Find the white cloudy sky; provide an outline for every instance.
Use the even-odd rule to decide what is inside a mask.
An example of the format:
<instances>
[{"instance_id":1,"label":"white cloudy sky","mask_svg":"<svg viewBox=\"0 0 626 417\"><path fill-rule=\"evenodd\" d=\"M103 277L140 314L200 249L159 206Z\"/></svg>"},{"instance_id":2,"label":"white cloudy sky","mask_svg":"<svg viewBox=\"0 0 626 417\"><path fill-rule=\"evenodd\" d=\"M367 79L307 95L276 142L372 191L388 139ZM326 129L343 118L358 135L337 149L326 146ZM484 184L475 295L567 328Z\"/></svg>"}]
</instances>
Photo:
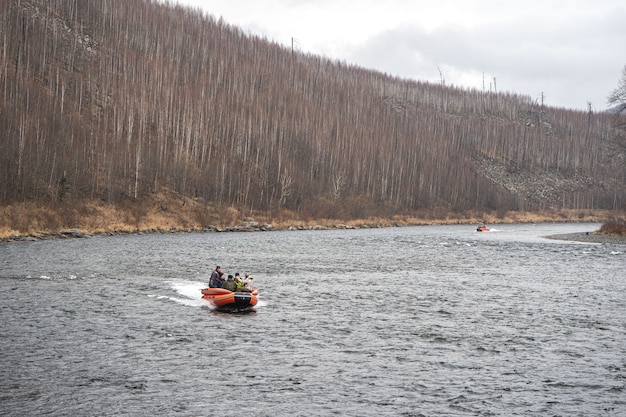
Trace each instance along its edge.
<instances>
[{"instance_id":1,"label":"white cloudy sky","mask_svg":"<svg viewBox=\"0 0 626 417\"><path fill-rule=\"evenodd\" d=\"M208 13L250 33L263 36L287 47L295 46L299 51L315 54L382 71L391 75L423 81L440 82L442 75L446 84L464 87L489 88L494 79L497 90L523 94L539 100L543 94L546 105L585 110L590 102L594 110L600 111L608 107L606 98L618 85L622 69L626 64L626 0L531 0L510 2L502 0L203 0L175 0L182 4L199 7Z\"/></svg>"}]
</instances>

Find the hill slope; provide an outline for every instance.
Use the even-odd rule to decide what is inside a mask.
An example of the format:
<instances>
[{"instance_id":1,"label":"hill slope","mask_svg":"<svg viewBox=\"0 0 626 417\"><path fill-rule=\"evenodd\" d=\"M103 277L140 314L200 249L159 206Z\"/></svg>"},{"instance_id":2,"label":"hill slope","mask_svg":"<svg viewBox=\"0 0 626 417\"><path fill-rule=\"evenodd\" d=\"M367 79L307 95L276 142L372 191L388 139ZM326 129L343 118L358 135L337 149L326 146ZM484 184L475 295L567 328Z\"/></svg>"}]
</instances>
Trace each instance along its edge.
<instances>
[{"instance_id":1,"label":"hill slope","mask_svg":"<svg viewBox=\"0 0 626 417\"><path fill-rule=\"evenodd\" d=\"M236 207L248 210L289 210L309 217L362 218L428 210L481 211L568 209L621 209L626 201L624 160L612 157L610 142L615 135L608 114L594 114L540 106L525 96L463 89L402 79L317 56L293 52L267 40L252 36L199 11L150 0L0 0L0 75L0 206L29 202L51 205L71 201L100 200L110 204L141 200L163 191L213 207Z\"/></svg>"}]
</instances>

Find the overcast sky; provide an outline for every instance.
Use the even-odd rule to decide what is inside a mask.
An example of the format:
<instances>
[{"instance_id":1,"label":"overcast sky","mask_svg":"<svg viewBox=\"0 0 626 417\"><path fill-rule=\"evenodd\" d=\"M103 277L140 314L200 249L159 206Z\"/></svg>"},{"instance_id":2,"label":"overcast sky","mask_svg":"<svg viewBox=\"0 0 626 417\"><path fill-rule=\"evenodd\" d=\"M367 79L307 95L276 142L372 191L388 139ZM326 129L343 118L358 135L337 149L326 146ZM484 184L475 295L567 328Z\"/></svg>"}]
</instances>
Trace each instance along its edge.
<instances>
[{"instance_id":1,"label":"overcast sky","mask_svg":"<svg viewBox=\"0 0 626 417\"><path fill-rule=\"evenodd\" d=\"M447 85L481 89L495 88L500 92L508 91L526 95L539 101L543 95L545 105L585 110L590 102L595 112L607 108L607 96L618 86L622 69L626 64L626 0L530 0L513 2L498 0L257 0L176 0L182 4L197 7L249 33L262 36L290 48L292 44L301 52L319 55L406 78L437 83L443 78Z\"/></svg>"}]
</instances>

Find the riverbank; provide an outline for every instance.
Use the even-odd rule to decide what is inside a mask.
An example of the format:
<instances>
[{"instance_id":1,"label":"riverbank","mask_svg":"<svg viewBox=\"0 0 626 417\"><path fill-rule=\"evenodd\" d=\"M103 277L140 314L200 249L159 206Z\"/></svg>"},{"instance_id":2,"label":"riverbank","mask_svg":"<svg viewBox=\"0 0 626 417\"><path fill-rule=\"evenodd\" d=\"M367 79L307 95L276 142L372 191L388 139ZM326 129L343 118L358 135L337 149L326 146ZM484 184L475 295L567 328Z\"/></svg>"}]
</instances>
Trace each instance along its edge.
<instances>
[{"instance_id":1,"label":"riverbank","mask_svg":"<svg viewBox=\"0 0 626 417\"><path fill-rule=\"evenodd\" d=\"M560 234L556 235L546 236L546 238L556 240L560 240L581 242L586 243L609 244L615 244L626 245L626 236L613 236L601 233L593 232L586 232L584 233L580 233Z\"/></svg>"},{"instance_id":2,"label":"riverbank","mask_svg":"<svg viewBox=\"0 0 626 417\"><path fill-rule=\"evenodd\" d=\"M107 204L98 200L77 200L48 205L31 203L20 203L0 208L0 241L15 241L78 238L98 236L153 233L224 232L243 232L285 230L311 230L377 228L428 225L464 224L471 225L485 224L542 223L604 223L608 220L622 216L622 212L603 210L582 210L558 209L533 212L505 212L473 211L457 212L446 209L423 209L407 214L379 213L362 219L332 218L313 219L301 213L283 209L264 212L232 207L214 207L190 198L177 199L165 194L157 194L145 200L134 202L128 201L122 204Z\"/></svg>"},{"instance_id":3,"label":"riverbank","mask_svg":"<svg viewBox=\"0 0 626 417\"><path fill-rule=\"evenodd\" d=\"M134 230L88 231L77 229L71 229L54 232L37 233L26 235L17 234L10 236L0 237L0 242L10 242L86 238L110 236L154 234L212 233L255 232L266 232L280 230L296 231L301 230L330 230L369 229L393 227L405 227L437 224L441 225L452 224L466 224L471 227L475 222L456 220L433 221L429 222L399 222L383 221L379 219L378 221L365 221L342 223L316 222L305 224L275 227L271 224L252 222L245 222L241 225L222 228L215 227L197 228L187 228ZM602 244L621 244L626 245L626 236L611 236L598 231L585 232L545 236L549 239ZM578 223L580 222L547 220L542 222L538 221L529 223ZM493 224L527 223L525 222L493 222Z\"/></svg>"}]
</instances>

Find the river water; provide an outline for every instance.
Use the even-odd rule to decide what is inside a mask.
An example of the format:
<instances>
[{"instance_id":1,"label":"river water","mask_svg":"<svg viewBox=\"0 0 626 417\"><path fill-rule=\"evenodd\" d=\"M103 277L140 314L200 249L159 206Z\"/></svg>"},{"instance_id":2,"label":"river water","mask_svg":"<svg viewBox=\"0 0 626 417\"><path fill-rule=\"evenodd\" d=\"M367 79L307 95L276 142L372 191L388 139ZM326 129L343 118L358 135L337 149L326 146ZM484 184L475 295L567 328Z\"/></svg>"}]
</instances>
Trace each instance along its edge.
<instances>
[{"instance_id":1,"label":"river water","mask_svg":"<svg viewBox=\"0 0 626 417\"><path fill-rule=\"evenodd\" d=\"M379 229L111 236L49 241L0 243L0 415L9 416L469 416L626 416L626 246L577 243L545 239L546 235L597 230L599 224L500 225L490 232L479 233L471 226L428 226ZM199 295L216 263L229 273L252 273L262 296L254 312L239 315L213 311Z\"/></svg>"}]
</instances>

